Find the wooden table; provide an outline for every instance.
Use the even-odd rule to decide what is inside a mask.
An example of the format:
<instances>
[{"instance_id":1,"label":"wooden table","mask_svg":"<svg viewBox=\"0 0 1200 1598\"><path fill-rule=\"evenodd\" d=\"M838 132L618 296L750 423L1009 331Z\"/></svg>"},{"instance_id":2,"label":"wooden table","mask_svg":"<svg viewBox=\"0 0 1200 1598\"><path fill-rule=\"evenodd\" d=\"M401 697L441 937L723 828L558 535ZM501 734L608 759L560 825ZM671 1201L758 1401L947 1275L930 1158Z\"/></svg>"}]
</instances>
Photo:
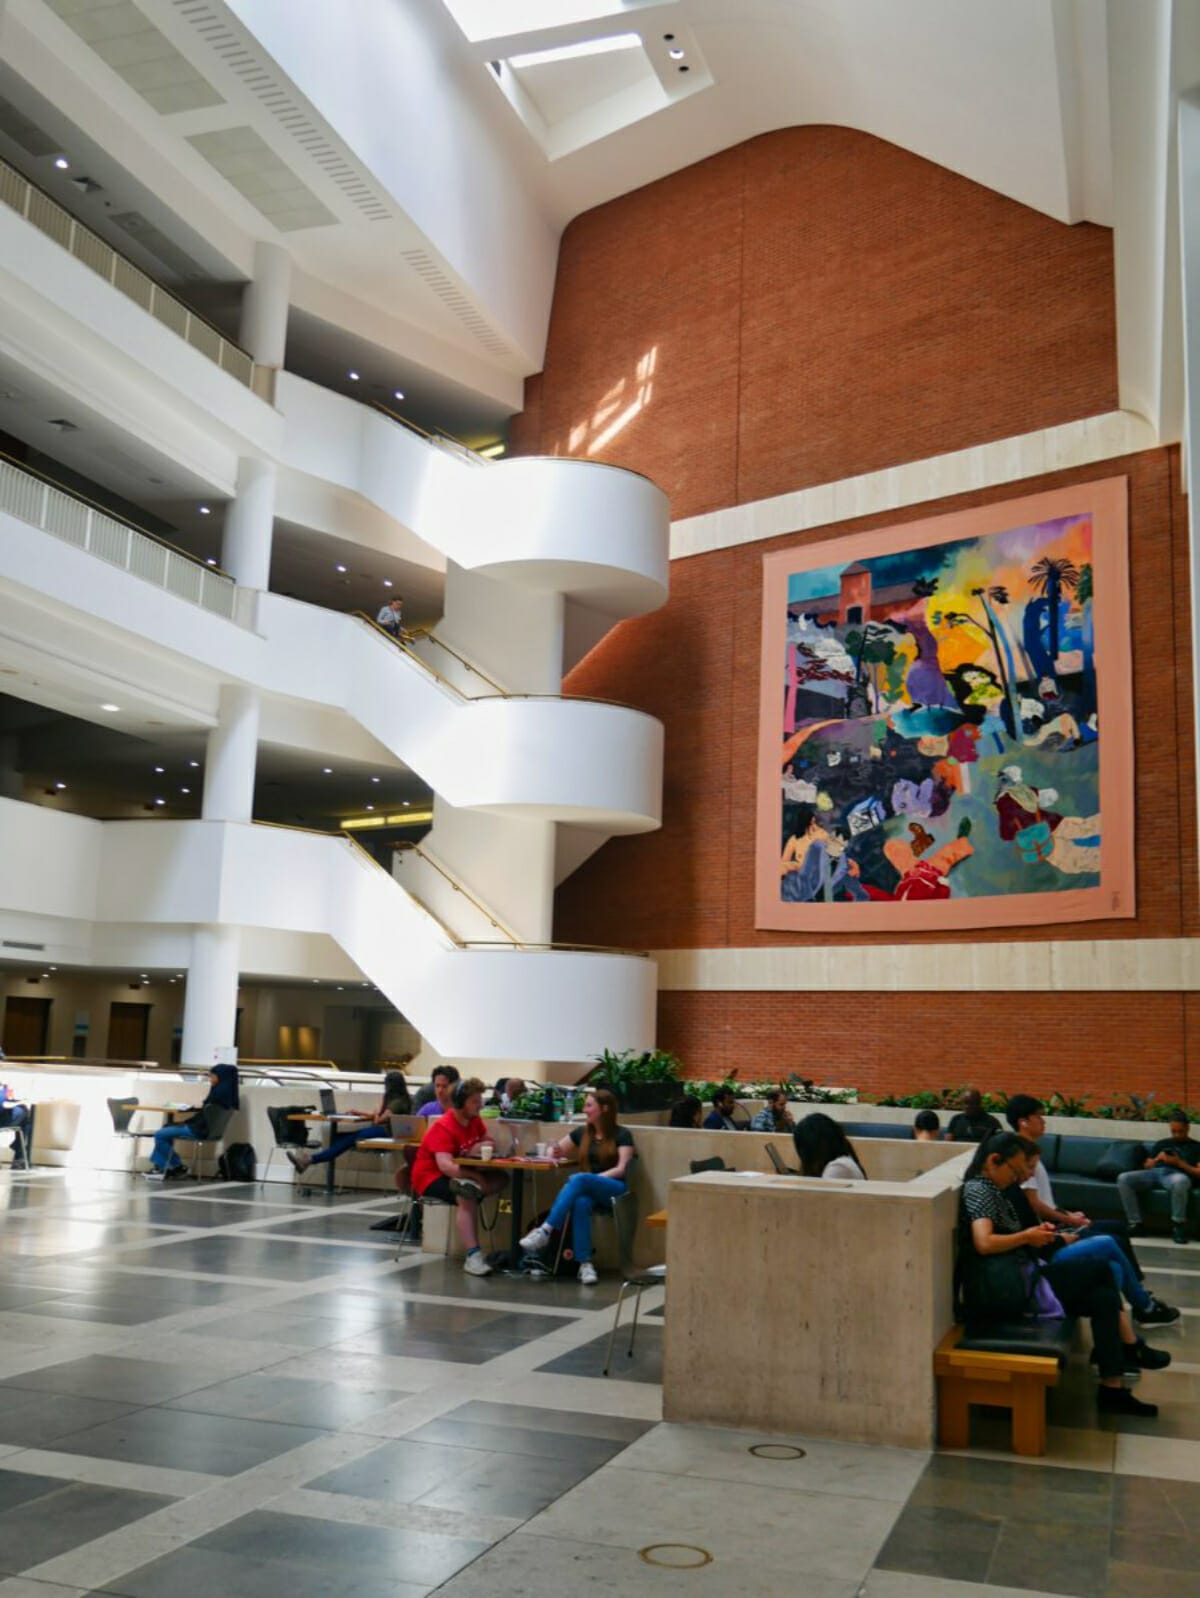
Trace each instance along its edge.
<instances>
[{"instance_id":1,"label":"wooden table","mask_svg":"<svg viewBox=\"0 0 1200 1598\"><path fill-rule=\"evenodd\" d=\"M513 1172L511 1225L512 1229L508 1267L509 1271L516 1271L520 1261L519 1241L523 1231L524 1173L558 1169L565 1162L536 1157L495 1157L489 1160L473 1157L461 1157L456 1162L461 1168L497 1169Z\"/></svg>"}]
</instances>

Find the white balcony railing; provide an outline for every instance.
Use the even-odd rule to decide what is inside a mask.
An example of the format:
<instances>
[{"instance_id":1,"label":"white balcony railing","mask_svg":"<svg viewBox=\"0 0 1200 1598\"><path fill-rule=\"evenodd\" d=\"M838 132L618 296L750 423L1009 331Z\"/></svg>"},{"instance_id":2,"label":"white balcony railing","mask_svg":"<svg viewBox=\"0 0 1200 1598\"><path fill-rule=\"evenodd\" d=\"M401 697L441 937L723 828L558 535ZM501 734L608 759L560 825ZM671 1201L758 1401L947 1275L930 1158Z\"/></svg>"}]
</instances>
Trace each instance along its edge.
<instances>
[{"instance_id":1,"label":"white balcony railing","mask_svg":"<svg viewBox=\"0 0 1200 1598\"><path fill-rule=\"evenodd\" d=\"M5 512L177 596L228 619L233 618L237 588L232 579L146 533L140 531L9 462L0 459L0 510Z\"/></svg>"},{"instance_id":2,"label":"white balcony railing","mask_svg":"<svg viewBox=\"0 0 1200 1598\"><path fill-rule=\"evenodd\" d=\"M247 387L253 387L253 359L196 313L116 251L12 167L0 159L0 200L61 246L223 370Z\"/></svg>"}]
</instances>

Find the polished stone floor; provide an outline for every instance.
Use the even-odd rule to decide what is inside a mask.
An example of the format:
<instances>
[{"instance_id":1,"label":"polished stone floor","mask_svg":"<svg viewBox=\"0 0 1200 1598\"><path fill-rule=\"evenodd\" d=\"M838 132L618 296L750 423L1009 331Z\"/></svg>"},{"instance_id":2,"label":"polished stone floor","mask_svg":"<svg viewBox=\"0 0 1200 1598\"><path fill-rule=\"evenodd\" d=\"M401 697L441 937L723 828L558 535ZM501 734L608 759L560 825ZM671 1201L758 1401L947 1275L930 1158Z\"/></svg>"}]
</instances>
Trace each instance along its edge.
<instances>
[{"instance_id":1,"label":"polished stone floor","mask_svg":"<svg viewBox=\"0 0 1200 1598\"><path fill-rule=\"evenodd\" d=\"M1051 1399L1050 1449L1044 1462L1014 1461L994 1417L978 1415L970 1454L933 1454L792 1438L770 1458L749 1450L774 1438L661 1423L662 1292L649 1293L633 1359L619 1343L614 1377L600 1374L617 1285L466 1278L452 1262L412 1253L397 1263L393 1239L368 1228L392 1203L378 1194L296 1199L286 1184L155 1187L117 1176L0 1170L0 1598L175 1598L180 1590L230 1598L311 1598L348 1590L360 1598L493 1598L566 1593L775 1595L799 1590L813 1598L1001 1598L1012 1593L1117 1598L1190 1590L1200 1569L1200 1246L1144 1245L1152 1286L1187 1309L1182 1325L1156 1335L1177 1363L1140 1386L1164 1407L1160 1423L1095 1423L1090 1376L1081 1356Z\"/></svg>"}]
</instances>

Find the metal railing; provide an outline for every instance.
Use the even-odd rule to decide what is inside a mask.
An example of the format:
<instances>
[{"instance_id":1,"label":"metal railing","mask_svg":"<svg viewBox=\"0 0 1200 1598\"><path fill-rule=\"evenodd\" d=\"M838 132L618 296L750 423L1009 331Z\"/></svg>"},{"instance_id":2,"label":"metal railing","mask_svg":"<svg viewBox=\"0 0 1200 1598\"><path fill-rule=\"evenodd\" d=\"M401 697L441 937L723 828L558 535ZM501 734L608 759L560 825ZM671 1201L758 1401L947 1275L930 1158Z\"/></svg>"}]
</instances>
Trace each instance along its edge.
<instances>
[{"instance_id":1,"label":"metal railing","mask_svg":"<svg viewBox=\"0 0 1200 1598\"><path fill-rule=\"evenodd\" d=\"M430 443L446 449L451 453L476 465L490 465L491 461L462 440L444 430L429 431L378 401L368 401L369 406L384 416Z\"/></svg>"},{"instance_id":2,"label":"metal railing","mask_svg":"<svg viewBox=\"0 0 1200 1598\"><path fill-rule=\"evenodd\" d=\"M253 387L254 364L251 356L114 249L10 165L0 159L0 201L19 214L191 346L246 387Z\"/></svg>"},{"instance_id":3,"label":"metal railing","mask_svg":"<svg viewBox=\"0 0 1200 1598\"><path fill-rule=\"evenodd\" d=\"M454 891L458 893L503 936L507 944L512 947L524 947L517 935L501 921L479 900L440 862L415 842L403 841L395 846L395 853L414 854L444 879ZM464 947L464 940L455 938L455 942Z\"/></svg>"},{"instance_id":4,"label":"metal railing","mask_svg":"<svg viewBox=\"0 0 1200 1598\"><path fill-rule=\"evenodd\" d=\"M0 456L0 510L167 591L227 619L233 619L237 587L230 577L154 535L116 518L74 492L62 488L43 475Z\"/></svg>"},{"instance_id":5,"label":"metal railing","mask_svg":"<svg viewBox=\"0 0 1200 1598\"><path fill-rule=\"evenodd\" d=\"M407 633L410 639L423 639L441 649L455 660L466 670L496 690L496 696L508 697L507 691L497 682L480 668L457 650L438 637L432 625L413 628Z\"/></svg>"}]
</instances>

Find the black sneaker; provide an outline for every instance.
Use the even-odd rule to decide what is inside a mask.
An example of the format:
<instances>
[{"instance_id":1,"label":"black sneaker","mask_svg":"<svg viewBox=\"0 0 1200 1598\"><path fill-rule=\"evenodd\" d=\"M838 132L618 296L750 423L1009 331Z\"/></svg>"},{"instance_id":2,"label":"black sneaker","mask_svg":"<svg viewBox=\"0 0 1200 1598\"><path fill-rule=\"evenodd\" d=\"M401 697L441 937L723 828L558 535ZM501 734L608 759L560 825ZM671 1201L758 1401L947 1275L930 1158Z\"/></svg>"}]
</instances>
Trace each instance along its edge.
<instances>
[{"instance_id":1,"label":"black sneaker","mask_svg":"<svg viewBox=\"0 0 1200 1598\"><path fill-rule=\"evenodd\" d=\"M1181 1245L1187 1245L1190 1241L1189 1233L1186 1226L1180 1225L1176 1225L1172 1227L1172 1239L1174 1243Z\"/></svg>"},{"instance_id":2,"label":"black sneaker","mask_svg":"<svg viewBox=\"0 0 1200 1598\"><path fill-rule=\"evenodd\" d=\"M185 1165L181 1165L166 1170L164 1179L167 1181L175 1181L186 1180L189 1174Z\"/></svg>"},{"instance_id":3,"label":"black sneaker","mask_svg":"<svg viewBox=\"0 0 1200 1598\"><path fill-rule=\"evenodd\" d=\"M1174 1323L1180 1319L1182 1313L1179 1309L1165 1304L1152 1296L1149 1304L1143 1311L1134 1310L1134 1320L1141 1325L1165 1325Z\"/></svg>"},{"instance_id":4,"label":"black sneaker","mask_svg":"<svg viewBox=\"0 0 1200 1598\"><path fill-rule=\"evenodd\" d=\"M484 1196L482 1186L476 1181L470 1178L458 1178L450 1180L450 1190L456 1198L460 1197L477 1201L481 1200Z\"/></svg>"},{"instance_id":5,"label":"black sneaker","mask_svg":"<svg viewBox=\"0 0 1200 1598\"><path fill-rule=\"evenodd\" d=\"M1162 1370L1171 1364L1173 1358L1169 1352L1153 1348L1140 1339L1133 1346L1125 1345L1124 1349L1126 1366L1130 1367L1131 1355L1136 1368L1146 1370Z\"/></svg>"},{"instance_id":6,"label":"black sneaker","mask_svg":"<svg viewBox=\"0 0 1200 1598\"><path fill-rule=\"evenodd\" d=\"M1097 1389L1097 1402L1100 1412L1123 1414L1148 1418L1156 1418L1158 1414L1158 1406L1139 1400L1134 1394L1123 1387L1112 1388L1101 1386Z\"/></svg>"}]
</instances>

